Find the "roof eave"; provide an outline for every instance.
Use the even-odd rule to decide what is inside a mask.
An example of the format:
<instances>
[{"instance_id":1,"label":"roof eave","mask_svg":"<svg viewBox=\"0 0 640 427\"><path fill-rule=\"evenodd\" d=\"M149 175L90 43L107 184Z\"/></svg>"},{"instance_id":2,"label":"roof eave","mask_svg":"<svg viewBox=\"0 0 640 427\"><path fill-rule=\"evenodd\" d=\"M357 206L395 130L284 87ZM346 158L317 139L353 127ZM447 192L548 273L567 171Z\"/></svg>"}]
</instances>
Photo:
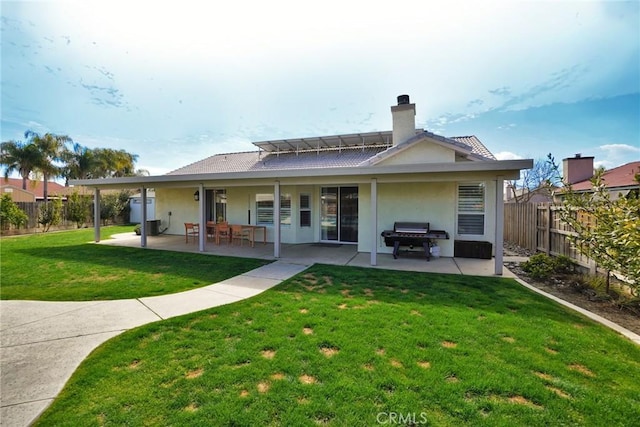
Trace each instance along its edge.
<instances>
[{"instance_id":1,"label":"roof eave","mask_svg":"<svg viewBox=\"0 0 640 427\"><path fill-rule=\"evenodd\" d=\"M485 161L481 162L435 163L380 166L323 168L311 169L268 170L260 171L214 173L133 177L75 180L69 182L73 185L81 185L94 188L126 188L151 187L169 184L185 184L216 180L240 180L271 179L276 180L280 178L343 176L360 176L364 175L379 176L396 174L423 173L470 172L487 172L491 171L508 173L533 168L533 159L521 159L519 160Z\"/></svg>"}]
</instances>

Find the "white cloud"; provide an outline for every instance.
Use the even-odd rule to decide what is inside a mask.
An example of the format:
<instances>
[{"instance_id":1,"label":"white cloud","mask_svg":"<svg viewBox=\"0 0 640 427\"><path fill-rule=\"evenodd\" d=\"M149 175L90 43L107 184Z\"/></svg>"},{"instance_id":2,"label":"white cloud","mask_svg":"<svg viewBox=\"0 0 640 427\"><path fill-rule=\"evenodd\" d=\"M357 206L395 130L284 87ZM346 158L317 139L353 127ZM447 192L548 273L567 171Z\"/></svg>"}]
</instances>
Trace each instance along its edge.
<instances>
[{"instance_id":1,"label":"white cloud","mask_svg":"<svg viewBox=\"0 0 640 427\"><path fill-rule=\"evenodd\" d=\"M596 154L594 164L595 167L602 167L609 169L634 161L640 160L640 147L626 144L607 144L597 147L601 154Z\"/></svg>"},{"instance_id":2,"label":"white cloud","mask_svg":"<svg viewBox=\"0 0 640 427\"><path fill-rule=\"evenodd\" d=\"M514 160L523 159L523 157L517 154L507 151L503 151L494 154L497 159L500 160Z\"/></svg>"},{"instance_id":3,"label":"white cloud","mask_svg":"<svg viewBox=\"0 0 640 427\"><path fill-rule=\"evenodd\" d=\"M606 144L599 147L600 149L613 154L628 154L633 155L633 153L640 153L640 147L635 147L630 145L624 144Z\"/></svg>"}]
</instances>

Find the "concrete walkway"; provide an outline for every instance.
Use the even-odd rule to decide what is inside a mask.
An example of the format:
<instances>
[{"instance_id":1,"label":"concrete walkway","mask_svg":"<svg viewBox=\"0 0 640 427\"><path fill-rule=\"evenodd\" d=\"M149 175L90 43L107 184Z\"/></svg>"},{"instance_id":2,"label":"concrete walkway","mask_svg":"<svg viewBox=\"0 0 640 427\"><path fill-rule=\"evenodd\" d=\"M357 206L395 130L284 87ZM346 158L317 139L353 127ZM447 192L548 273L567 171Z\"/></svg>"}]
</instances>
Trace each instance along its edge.
<instances>
[{"instance_id":1,"label":"concrete walkway","mask_svg":"<svg viewBox=\"0 0 640 427\"><path fill-rule=\"evenodd\" d=\"M125 300L78 302L11 301L0 301L1 339L0 359L1 391L0 425L9 427L30 425L53 400L82 361L98 346L109 339L129 329L156 321L238 301L256 295L305 270L309 265L278 261L213 285L184 292L162 296Z\"/></svg>"}]
</instances>

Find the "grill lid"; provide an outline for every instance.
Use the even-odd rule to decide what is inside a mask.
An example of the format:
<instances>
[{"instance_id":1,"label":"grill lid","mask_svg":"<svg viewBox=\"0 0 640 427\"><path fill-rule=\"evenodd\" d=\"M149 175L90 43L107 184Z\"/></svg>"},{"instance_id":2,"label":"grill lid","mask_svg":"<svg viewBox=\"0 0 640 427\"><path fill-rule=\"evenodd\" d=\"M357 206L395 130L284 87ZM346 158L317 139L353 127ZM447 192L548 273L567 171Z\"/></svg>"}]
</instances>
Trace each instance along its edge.
<instances>
[{"instance_id":1,"label":"grill lid","mask_svg":"<svg viewBox=\"0 0 640 427\"><path fill-rule=\"evenodd\" d=\"M423 223L419 222L394 222L394 231L397 233L423 234L427 234L429 231L429 223L427 222Z\"/></svg>"}]
</instances>

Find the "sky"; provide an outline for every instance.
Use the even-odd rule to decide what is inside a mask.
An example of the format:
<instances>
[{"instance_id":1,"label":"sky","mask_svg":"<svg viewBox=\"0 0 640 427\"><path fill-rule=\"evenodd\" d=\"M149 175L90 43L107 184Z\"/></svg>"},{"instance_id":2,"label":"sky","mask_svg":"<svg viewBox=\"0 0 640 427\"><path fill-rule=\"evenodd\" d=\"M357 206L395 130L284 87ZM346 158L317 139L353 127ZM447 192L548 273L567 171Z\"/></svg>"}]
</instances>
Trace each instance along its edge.
<instances>
[{"instance_id":1,"label":"sky","mask_svg":"<svg viewBox=\"0 0 640 427\"><path fill-rule=\"evenodd\" d=\"M256 150L255 141L392 130L390 107L397 104L397 95L408 94L416 105L416 126L446 137L475 135L500 159L545 158L549 152L558 160L578 154L595 157L595 164L609 168L640 159L640 1L422 1L380 2L353 0L311 2L237 0L232 2L87 0L83 1L1 1L1 140L24 140L25 130L66 135L84 146L122 149L138 155L137 166L157 176L214 154Z\"/></svg>"}]
</instances>

